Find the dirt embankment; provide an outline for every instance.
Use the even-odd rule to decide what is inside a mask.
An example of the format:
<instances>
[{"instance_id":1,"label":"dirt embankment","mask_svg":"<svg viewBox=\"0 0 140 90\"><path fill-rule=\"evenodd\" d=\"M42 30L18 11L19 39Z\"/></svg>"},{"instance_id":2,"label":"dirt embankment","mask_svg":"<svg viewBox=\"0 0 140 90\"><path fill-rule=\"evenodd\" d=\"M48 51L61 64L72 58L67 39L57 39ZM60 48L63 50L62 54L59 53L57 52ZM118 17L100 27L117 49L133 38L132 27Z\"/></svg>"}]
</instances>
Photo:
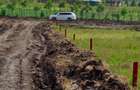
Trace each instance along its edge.
<instances>
[{"instance_id":1,"label":"dirt embankment","mask_svg":"<svg viewBox=\"0 0 140 90\"><path fill-rule=\"evenodd\" d=\"M50 29L49 25L45 22L26 21L22 20L11 20L1 19L0 22L0 90L129 90L128 86L120 80L116 76L112 75L102 62L101 60L96 60L96 58L95 53L88 51L83 51L76 48L74 44L73 44L69 41L61 36Z\"/></svg>"}]
</instances>

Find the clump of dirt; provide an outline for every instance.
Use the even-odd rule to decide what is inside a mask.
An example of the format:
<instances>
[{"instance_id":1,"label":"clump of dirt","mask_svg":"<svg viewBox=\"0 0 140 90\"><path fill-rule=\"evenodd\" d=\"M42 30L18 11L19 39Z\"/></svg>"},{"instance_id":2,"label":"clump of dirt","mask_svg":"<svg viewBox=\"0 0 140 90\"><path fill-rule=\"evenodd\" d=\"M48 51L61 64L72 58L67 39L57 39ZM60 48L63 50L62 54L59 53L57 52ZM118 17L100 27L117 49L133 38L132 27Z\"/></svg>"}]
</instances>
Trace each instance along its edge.
<instances>
[{"instance_id":1,"label":"clump of dirt","mask_svg":"<svg viewBox=\"0 0 140 90\"><path fill-rule=\"evenodd\" d=\"M6 62L6 59L4 57L0 57L0 74L1 76L2 72L4 66Z\"/></svg>"},{"instance_id":2,"label":"clump of dirt","mask_svg":"<svg viewBox=\"0 0 140 90\"><path fill-rule=\"evenodd\" d=\"M106 68L104 64L101 60L97 60L96 57L95 53L90 51L78 49L75 45L65 38L52 30L49 23L45 22L41 22L18 20L7 20L4 19L0 21L0 27L2 31L2 35L0 37L0 54L3 58L0 58L0 67L3 67L3 70L0 69L0 72L4 74L2 76L0 73L0 89L5 90L129 90L128 85L124 83L116 76L112 75L112 73ZM9 26L7 26L6 22L9 22ZM2 60L6 60L6 62L4 61Z\"/></svg>"}]
</instances>

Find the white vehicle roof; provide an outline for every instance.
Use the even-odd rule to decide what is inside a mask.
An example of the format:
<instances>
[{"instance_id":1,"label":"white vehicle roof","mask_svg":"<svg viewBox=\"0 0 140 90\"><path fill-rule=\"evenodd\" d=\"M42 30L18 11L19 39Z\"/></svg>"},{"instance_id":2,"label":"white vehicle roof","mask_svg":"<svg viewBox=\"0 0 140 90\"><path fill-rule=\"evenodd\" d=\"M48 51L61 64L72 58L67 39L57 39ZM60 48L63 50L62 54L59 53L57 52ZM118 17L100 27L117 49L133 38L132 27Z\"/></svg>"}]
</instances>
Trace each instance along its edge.
<instances>
[{"instance_id":1,"label":"white vehicle roof","mask_svg":"<svg viewBox=\"0 0 140 90\"><path fill-rule=\"evenodd\" d=\"M60 13L75 13L73 12L57 12Z\"/></svg>"},{"instance_id":2,"label":"white vehicle roof","mask_svg":"<svg viewBox=\"0 0 140 90\"><path fill-rule=\"evenodd\" d=\"M103 2L100 0L83 0L86 1L97 2Z\"/></svg>"}]
</instances>

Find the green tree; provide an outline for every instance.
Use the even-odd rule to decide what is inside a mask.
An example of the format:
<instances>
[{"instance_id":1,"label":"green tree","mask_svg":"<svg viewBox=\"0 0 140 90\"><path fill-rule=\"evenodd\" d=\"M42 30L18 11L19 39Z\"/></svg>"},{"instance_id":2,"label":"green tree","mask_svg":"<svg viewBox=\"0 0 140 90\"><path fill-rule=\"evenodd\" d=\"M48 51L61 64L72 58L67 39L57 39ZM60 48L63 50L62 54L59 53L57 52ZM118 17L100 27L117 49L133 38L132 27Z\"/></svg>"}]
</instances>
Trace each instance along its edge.
<instances>
[{"instance_id":1,"label":"green tree","mask_svg":"<svg viewBox=\"0 0 140 90\"><path fill-rule=\"evenodd\" d=\"M59 4L60 11L63 11L61 10L65 8L66 2L64 0L62 0Z\"/></svg>"},{"instance_id":2,"label":"green tree","mask_svg":"<svg viewBox=\"0 0 140 90\"><path fill-rule=\"evenodd\" d=\"M41 18L43 18L45 16L43 11L42 10L40 14Z\"/></svg>"},{"instance_id":3,"label":"green tree","mask_svg":"<svg viewBox=\"0 0 140 90\"><path fill-rule=\"evenodd\" d=\"M53 4L52 6L52 0L48 0L46 4L45 3L45 8L49 9L52 8Z\"/></svg>"},{"instance_id":4,"label":"green tree","mask_svg":"<svg viewBox=\"0 0 140 90\"><path fill-rule=\"evenodd\" d=\"M99 19L101 19L101 14L104 12L105 8L102 4L99 4L96 9L96 11L98 15Z\"/></svg>"},{"instance_id":5,"label":"green tree","mask_svg":"<svg viewBox=\"0 0 140 90\"><path fill-rule=\"evenodd\" d=\"M96 16L95 12L92 12L92 14L91 18L94 19L95 19L95 14Z\"/></svg>"},{"instance_id":6,"label":"green tree","mask_svg":"<svg viewBox=\"0 0 140 90\"><path fill-rule=\"evenodd\" d=\"M133 10L129 11L128 16L129 16L129 20L132 21L133 21L133 11L131 11Z\"/></svg>"},{"instance_id":7,"label":"green tree","mask_svg":"<svg viewBox=\"0 0 140 90\"><path fill-rule=\"evenodd\" d=\"M14 9L14 5L12 3L8 3L7 5L6 3L6 8L14 10L12 9Z\"/></svg>"},{"instance_id":8,"label":"green tree","mask_svg":"<svg viewBox=\"0 0 140 90\"><path fill-rule=\"evenodd\" d=\"M21 6L26 7L27 6L27 2L28 1L24 0L20 2Z\"/></svg>"},{"instance_id":9,"label":"green tree","mask_svg":"<svg viewBox=\"0 0 140 90\"><path fill-rule=\"evenodd\" d=\"M131 5L132 6L136 6L137 4L136 0L132 0Z\"/></svg>"},{"instance_id":10,"label":"green tree","mask_svg":"<svg viewBox=\"0 0 140 90\"><path fill-rule=\"evenodd\" d=\"M70 11L72 11L72 13L75 9L73 5L70 6Z\"/></svg>"},{"instance_id":11,"label":"green tree","mask_svg":"<svg viewBox=\"0 0 140 90\"><path fill-rule=\"evenodd\" d=\"M84 9L83 7L80 11L80 18L83 19L84 17Z\"/></svg>"},{"instance_id":12,"label":"green tree","mask_svg":"<svg viewBox=\"0 0 140 90\"><path fill-rule=\"evenodd\" d=\"M6 14L6 13L5 9L1 9L1 16L5 16Z\"/></svg>"},{"instance_id":13,"label":"green tree","mask_svg":"<svg viewBox=\"0 0 140 90\"><path fill-rule=\"evenodd\" d=\"M129 0L125 0L125 3L128 7L129 5L130 0L129 2Z\"/></svg>"},{"instance_id":14,"label":"green tree","mask_svg":"<svg viewBox=\"0 0 140 90\"><path fill-rule=\"evenodd\" d=\"M5 4L5 0L0 0L0 5L3 4Z\"/></svg>"},{"instance_id":15,"label":"green tree","mask_svg":"<svg viewBox=\"0 0 140 90\"><path fill-rule=\"evenodd\" d=\"M49 16L51 14L53 5L52 0L48 0L44 7L46 9L47 9Z\"/></svg>"},{"instance_id":16,"label":"green tree","mask_svg":"<svg viewBox=\"0 0 140 90\"><path fill-rule=\"evenodd\" d=\"M89 17L90 13L89 11L92 10L92 6L88 3L87 3L84 8L84 9L86 16L87 20L90 16Z\"/></svg>"},{"instance_id":17,"label":"green tree","mask_svg":"<svg viewBox=\"0 0 140 90\"><path fill-rule=\"evenodd\" d=\"M138 4L139 8L140 6L140 1Z\"/></svg>"},{"instance_id":18,"label":"green tree","mask_svg":"<svg viewBox=\"0 0 140 90\"><path fill-rule=\"evenodd\" d=\"M116 20L119 21L120 19L120 14L118 13L112 13L112 20Z\"/></svg>"},{"instance_id":19,"label":"green tree","mask_svg":"<svg viewBox=\"0 0 140 90\"><path fill-rule=\"evenodd\" d=\"M121 11L121 17L122 15L125 21L125 18L128 12L126 8L123 8Z\"/></svg>"},{"instance_id":20,"label":"green tree","mask_svg":"<svg viewBox=\"0 0 140 90\"><path fill-rule=\"evenodd\" d=\"M109 13L105 13L104 18L104 20L109 20L110 18L109 17Z\"/></svg>"},{"instance_id":21,"label":"green tree","mask_svg":"<svg viewBox=\"0 0 140 90\"><path fill-rule=\"evenodd\" d=\"M75 0L73 4L72 5L74 9L73 11L77 12L81 12L82 9L84 5L83 4L81 0Z\"/></svg>"},{"instance_id":22,"label":"green tree","mask_svg":"<svg viewBox=\"0 0 140 90\"><path fill-rule=\"evenodd\" d=\"M105 4L107 4L108 0L103 0L101 1Z\"/></svg>"}]
</instances>

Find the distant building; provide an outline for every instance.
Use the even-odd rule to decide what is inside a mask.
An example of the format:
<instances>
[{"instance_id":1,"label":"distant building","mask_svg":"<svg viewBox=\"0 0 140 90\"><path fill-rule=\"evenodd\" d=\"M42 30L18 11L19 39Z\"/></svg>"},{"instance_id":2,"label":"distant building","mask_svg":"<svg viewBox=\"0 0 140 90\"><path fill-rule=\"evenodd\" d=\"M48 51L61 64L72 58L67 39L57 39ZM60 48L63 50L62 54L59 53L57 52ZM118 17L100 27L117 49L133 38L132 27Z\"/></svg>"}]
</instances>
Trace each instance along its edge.
<instances>
[{"instance_id":1,"label":"distant building","mask_svg":"<svg viewBox=\"0 0 140 90\"><path fill-rule=\"evenodd\" d=\"M102 0L80 0L86 2L87 2L92 4L101 3ZM66 2L70 3L74 3L78 0L66 0ZM43 3L47 3L48 0L38 0L38 1ZM53 2L58 3L62 0L53 0Z\"/></svg>"},{"instance_id":2,"label":"distant building","mask_svg":"<svg viewBox=\"0 0 140 90\"><path fill-rule=\"evenodd\" d=\"M122 0L107 0L107 4L108 3L112 6L121 6L122 4Z\"/></svg>"},{"instance_id":3,"label":"distant building","mask_svg":"<svg viewBox=\"0 0 140 90\"><path fill-rule=\"evenodd\" d=\"M99 0L82 0L84 1L94 3L101 3L103 1Z\"/></svg>"},{"instance_id":4,"label":"distant building","mask_svg":"<svg viewBox=\"0 0 140 90\"><path fill-rule=\"evenodd\" d=\"M82 1L87 2L93 5L98 4L102 2L101 0L84 0Z\"/></svg>"}]
</instances>

